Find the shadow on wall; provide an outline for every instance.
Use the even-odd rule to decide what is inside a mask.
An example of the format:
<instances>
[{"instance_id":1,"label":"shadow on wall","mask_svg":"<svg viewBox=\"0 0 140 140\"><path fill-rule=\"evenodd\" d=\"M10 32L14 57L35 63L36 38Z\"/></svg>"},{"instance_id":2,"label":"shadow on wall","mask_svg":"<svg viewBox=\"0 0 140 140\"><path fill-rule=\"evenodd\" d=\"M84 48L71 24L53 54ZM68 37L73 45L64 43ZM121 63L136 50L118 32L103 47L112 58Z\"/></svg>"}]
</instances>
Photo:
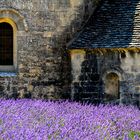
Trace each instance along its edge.
<instances>
[{"instance_id":1,"label":"shadow on wall","mask_svg":"<svg viewBox=\"0 0 140 140\"><path fill-rule=\"evenodd\" d=\"M89 101L88 102L97 104L100 103L103 97L102 93L103 93L102 89L101 87L103 83L102 82L101 77L100 79L100 74L98 72L98 67L97 56L93 52L89 51L86 52L85 60L81 65L81 73L79 77L79 83L73 83L74 91L74 100L79 101L85 102Z\"/></svg>"},{"instance_id":2,"label":"shadow on wall","mask_svg":"<svg viewBox=\"0 0 140 140\"><path fill-rule=\"evenodd\" d=\"M74 34L78 32L85 21L90 15L88 15L86 11L85 13L87 6L84 4L88 3L87 1L79 0L52 0L50 5L55 8L54 12L49 12L53 14L53 19L54 23L52 23L52 27L46 34L48 40L47 49L48 56L47 54L46 59L46 63L50 63L50 57L49 50L51 50L53 59L54 59L52 63L53 63L58 66L54 69L54 73L51 71L48 76L46 76L48 79L47 84L48 86L53 85L55 85L54 93L57 97L58 99L61 98L69 98L70 86L71 74L70 59L67 48L66 49L66 44L69 40L73 38ZM45 73L48 73L49 69L53 70L51 68L52 64L49 68L49 66L47 67ZM48 32L50 32L50 37L48 33ZM88 0L91 1L93 0ZM50 78L47 77L49 76Z\"/></svg>"},{"instance_id":3,"label":"shadow on wall","mask_svg":"<svg viewBox=\"0 0 140 140\"><path fill-rule=\"evenodd\" d=\"M106 0L100 9L92 16L87 25L79 37L80 39L83 38L89 34L88 40L88 44L82 44L81 48L88 48L92 49L97 48L125 48L130 47L134 40L133 35L135 32L134 28L136 27L136 23L135 23L137 15L136 11L139 9L135 8L138 6L139 0ZM100 71L101 73L100 67L102 67L103 66L98 66L98 62L97 58L95 54L90 54L87 52L85 60L82 64L81 67L82 67L81 74L79 78L79 83L74 83L73 82L74 86L75 95L85 98L95 99L98 98L97 101L101 102L101 98L103 97L103 84L102 77L100 77ZM114 69L116 67L111 64L109 65L112 65L107 67ZM98 77L98 80L95 79ZM79 100L79 97L76 98ZM82 100L81 97L80 100ZM134 46L137 47L139 46Z\"/></svg>"}]
</instances>

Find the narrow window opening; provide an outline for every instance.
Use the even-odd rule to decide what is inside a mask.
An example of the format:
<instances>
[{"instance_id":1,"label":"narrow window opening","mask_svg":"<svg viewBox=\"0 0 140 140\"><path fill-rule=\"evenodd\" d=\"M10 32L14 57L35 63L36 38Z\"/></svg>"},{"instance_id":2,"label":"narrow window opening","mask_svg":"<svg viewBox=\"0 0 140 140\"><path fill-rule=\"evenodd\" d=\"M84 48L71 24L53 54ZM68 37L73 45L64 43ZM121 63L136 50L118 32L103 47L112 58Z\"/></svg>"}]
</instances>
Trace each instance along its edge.
<instances>
[{"instance_id":1,"label":"narrow window opening","mask_svg":"<svg viewBox=\"0 0 140 140\"><path fill-rule=\"evenodd\" d=\"M117 74L115 73L111 73L107 74L105 81L105 96L106 100L110 100L119 99L120 98L119 95L120 97L119 92L119 78Z\"/></svg>"},{"instance_id":2,"label":"narrow window opening","mask_svg":"<svg viewBox=\"0 0 140 140\"><path fill-rule=\"evenodd\" d=\"M0 24L0 65L6 65L4 66L9 65L13 65L13 29L12 27L9 23L3 22L1 23Z\"/></svg>"}]
</instances>

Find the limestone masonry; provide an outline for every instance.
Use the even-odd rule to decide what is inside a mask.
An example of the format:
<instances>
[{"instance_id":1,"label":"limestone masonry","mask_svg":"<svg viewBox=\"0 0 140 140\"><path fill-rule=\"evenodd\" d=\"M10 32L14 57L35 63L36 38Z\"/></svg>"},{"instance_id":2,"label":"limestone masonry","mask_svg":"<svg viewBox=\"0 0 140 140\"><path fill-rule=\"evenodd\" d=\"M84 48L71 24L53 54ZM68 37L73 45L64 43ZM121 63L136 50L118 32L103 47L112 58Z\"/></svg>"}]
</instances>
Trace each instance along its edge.
<instances>
[{"instance_id":1,"label":"limestone masonry","mask_svg":"<svg viewBox=\"0 0 140 140\"><path fill-rule=\"evenodd\" d=\"M0 60L13 60L13 64L7 65L0 65L0 97L5 98L25 98L48 99L69 99L79 101L89 101L94 103L107 102L131 104L140 106L140 41L140 4L139 0L57 0L0 0L0 26L1 30L5 31L0 37L2 44L0 44L0 53L2 52L4 56L0 56ZM9 56L5 52L5 48L9 48L6 42L12 42L13 50L13 54ZM7 32L8 31L13 33L11 37ZM7 41L4 40L6 37ZM9 27L6 23L10 25Z\"/></svg>"},{"instance_id":2,"label":"limestone masonry","mask_svg":"<svg viewBox=\"0 0 140 140\"><path fill-rule=\"evenodd\" d=\"M69 48L71 51L71 58L73 78L72 81L72 98L79 100L89 100L92 102L111 102L116 103L131 104L135 105L140 106L140 43L140 0L113 0L115 1L108 0L104 0L101 6L98 10L94 12L90 19L84 27L82 31L69 46Z\"/></svg>"},{"instance_id":3,"label":"limestone masonry","mask_svg":"<svg viewBox=\"0 0 140 140\"><path fill-rule=\"evenodd\" d=\"M0 0L0 23L4 22L8 22L12 25L15 24L15 28L12 28L15 32L13 40L14 44L14 59L15 63L13 72L8 69L0 69L0 97L9 98L27 98L58 99L64 97L65 93L70 94L70 85L71 87L70 78L70 66L67 64L70 64L70 60L67 53L66 44L69 40L73 38L74 34L83 26L96 7L98 1L88 0L49 0ZM66 71L69 70L69 72Z\"/></svg>"}]
</instances>

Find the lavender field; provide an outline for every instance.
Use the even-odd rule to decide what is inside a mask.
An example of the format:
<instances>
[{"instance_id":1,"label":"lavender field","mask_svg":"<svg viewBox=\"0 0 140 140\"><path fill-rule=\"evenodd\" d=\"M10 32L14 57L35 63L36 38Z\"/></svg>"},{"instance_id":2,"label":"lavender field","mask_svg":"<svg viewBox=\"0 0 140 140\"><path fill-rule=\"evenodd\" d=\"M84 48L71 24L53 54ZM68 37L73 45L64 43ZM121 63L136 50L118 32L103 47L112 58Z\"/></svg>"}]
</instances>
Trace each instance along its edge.
<instances>
[{"instance_id":1,"label":"lavender field","mask_svg":"<svg viewBox=\"0 0 140 140\"><path fill-rule=\"evenodd\" d=\"M28 100L25 99L21 100L0 100L0 140L132 140L130 139L136 140L140 140L140 110L131 106L128 107L124 106L105 106L101 105L97 107L98 106L86 105L82 105L79 103L61 102L63 103L53 102L47 102L39 100Z\"/></svg>"}]
</instances>

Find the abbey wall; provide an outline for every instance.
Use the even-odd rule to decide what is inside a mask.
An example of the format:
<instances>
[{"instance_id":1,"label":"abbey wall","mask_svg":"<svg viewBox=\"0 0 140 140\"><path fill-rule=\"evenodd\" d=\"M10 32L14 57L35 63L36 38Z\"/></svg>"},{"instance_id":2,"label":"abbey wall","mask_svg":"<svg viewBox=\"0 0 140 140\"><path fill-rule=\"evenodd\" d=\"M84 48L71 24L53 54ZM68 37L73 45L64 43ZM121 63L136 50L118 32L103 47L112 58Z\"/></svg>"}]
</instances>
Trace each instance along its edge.
<instances>
[{"instance_id":1,"label":"abbey wall","mask_svg":"<svg viewBox=\"0 0 140 140\"><path fill-rule=\"evenodd\" d=\"M106 103L110 102L114 104L121 104L119 103L130 105L128 104L136 105L140 107L140 48L140 0L129 0L131 1L123 0L115 0L113 1L109 0L105 0L102 4L100 8L93 14L88 22L78 37L71 43L69 47L70 49L72 69L73 78L71 88L72 86L71 98L74 100L78 100L89 101L95 103L99 103L103 102Z\"/></svg>"},{"instance_id":2,"label":"abbey wall","mask_svg":"<svg viewBox=\"0 0 140 140\"><path fill-rule=\"evenodd\" d=\"M95 49L93 50L72 50L71 53L72 70L73 76L72 87L72 91L71 96L73 100L77 100L88 101L95 103L99 103L102 102L107 103L109 102L118 104L120 103L129 105L130 104L140 106L140 75L139 73L140 69L140 65L139 63L140 59L140 55L139 50L123 50L119 51L111 50L112 49L105 51L107 52L99 52Z\"/></svg>"},{"instance_id":3,"label":"abbey wall","mask_svg":"<svg viewBox=\"0 0 140 140\"><path fill-rule=\"evenodd\" d=\"M67 79L66 76L70 74L65 71L70 70L67 59L69 59L66 54L67 50L66 48L66 44L69 40L73 38L74 34L79 31L86 21L90 16L95 9L98 2L93 0L30 0L0 0L0 18L1 22L6 22L15 24L14 33L14 70L10 71L8 69L0 70L0 97L4 97L9 98L13 97L16 98L36 98L55 99L59 98L65 93L69 90L70 83L68 82L70 75Z\"/></svg>"}]
</instances>

